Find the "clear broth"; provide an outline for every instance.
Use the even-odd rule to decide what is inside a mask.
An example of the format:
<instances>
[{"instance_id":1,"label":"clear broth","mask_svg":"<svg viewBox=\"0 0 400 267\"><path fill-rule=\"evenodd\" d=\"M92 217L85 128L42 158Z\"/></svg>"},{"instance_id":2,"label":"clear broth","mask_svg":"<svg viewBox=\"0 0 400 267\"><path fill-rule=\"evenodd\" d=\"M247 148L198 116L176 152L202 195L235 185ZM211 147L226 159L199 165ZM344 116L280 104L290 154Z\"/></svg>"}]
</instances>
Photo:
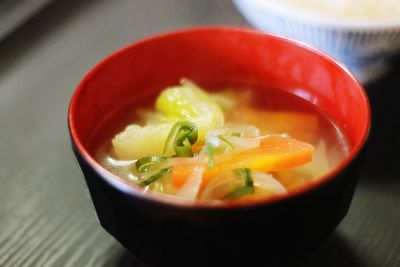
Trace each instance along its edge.
<instances>
[{"instance_id":1,"label":"clear broth","mask_svg":"<svg viewBox=\"0 0 400 267\"><path fill-rule=\"evenodd\" d=\"M274 173L274 177L290 192L309 182L320 178L336 168L349 152L349 146L347 140L339 128L314 105L300 97L281 90L254 87L236 87L241 90L231 90L238 93L235 106L230 112L225 113L226 123L252 124L259 128L262 134L287 134L291 137L312 144L315 149L312 161L305 165L284 172ZM92 145L99 163L116 175L133 183L138 179L132 171L132 163L128 161L118 161L113 153L111 141L114 136L128 125L140 121L137 111L152 108L156 95L154 95L141 102L141 105L137 105L137 101L121 108L106 120L95 134Z\"/></svg>"}]
</instances>

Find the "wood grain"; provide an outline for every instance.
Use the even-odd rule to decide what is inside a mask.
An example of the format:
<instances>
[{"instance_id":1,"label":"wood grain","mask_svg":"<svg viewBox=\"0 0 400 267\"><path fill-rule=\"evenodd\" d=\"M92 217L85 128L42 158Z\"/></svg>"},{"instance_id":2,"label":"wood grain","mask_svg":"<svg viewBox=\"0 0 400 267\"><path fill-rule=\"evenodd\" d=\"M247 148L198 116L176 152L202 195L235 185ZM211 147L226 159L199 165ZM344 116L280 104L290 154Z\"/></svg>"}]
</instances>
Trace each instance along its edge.
<instances>
[{"instance_id":1,"label":"wood grain","mask_svg":"<svg viewBox=\"0 0 400 267\"><path fill-rule=\"evenodd\" d=\"M58 0L49 6L37 16L0 43L0 261L0 267L33 266L113 266L118 267L143 266L100 227L93 209L83 178L71 152L66 119L69 100L78 82L93 65L116 49L149 35L178 28L206 24L221 24L247 26L230 1L171 0L167 1L149 0L90 1ZM391 267L400 266L400 178L397 169L399 162L396 152L400 149L398 134L393 128L393 124L399 126L398 95L400 83L400 67L396 68L391 74L368 87L373 111L374 127L371 132L370 145L363 174L349 214L334 234L316 251L290 266L344 266Z\"/></svg>"}]
</instances>

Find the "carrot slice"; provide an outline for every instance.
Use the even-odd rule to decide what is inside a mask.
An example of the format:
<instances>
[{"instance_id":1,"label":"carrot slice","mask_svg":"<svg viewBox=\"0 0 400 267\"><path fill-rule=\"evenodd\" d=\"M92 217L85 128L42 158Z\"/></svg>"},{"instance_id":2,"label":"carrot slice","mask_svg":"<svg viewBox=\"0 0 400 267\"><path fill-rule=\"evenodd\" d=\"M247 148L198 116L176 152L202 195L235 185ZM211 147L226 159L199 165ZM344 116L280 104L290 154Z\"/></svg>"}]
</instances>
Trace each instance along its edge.
<instances>
[{"instance_id":1,"label":"carrot slice","mask_svg":"<svg viewBox=\"0 0 400 267\"><path fill-rule=\"evenodd\" d=\"M203 141L200 141L196 143L192 146L192 152L195 153L200 152L201 150L205 144L206 143L202 140Z\"/></svg>"},{"instance_id":2,"label":"carrot slice","mask_svg":"<svg viewBox=\"0 0 400 267\"><path fill-rule=\"evenodd\" d=\"M205 167L202 184L202 188L216 175L225 171L245 167L255 170L267 172L280 171L288 170L294 167L307 163L311 161L314 148L309 144L295 139L278 136L269 136L261 141L260 146L255 148L239 151L232 152L228 154L215 155L215 165L212 169L204 165L189 163L177 163L173 165L172 174L172 180L175 187L181 187L193 171L196 166L201 166Z\"/></svg>"}]
</instances>

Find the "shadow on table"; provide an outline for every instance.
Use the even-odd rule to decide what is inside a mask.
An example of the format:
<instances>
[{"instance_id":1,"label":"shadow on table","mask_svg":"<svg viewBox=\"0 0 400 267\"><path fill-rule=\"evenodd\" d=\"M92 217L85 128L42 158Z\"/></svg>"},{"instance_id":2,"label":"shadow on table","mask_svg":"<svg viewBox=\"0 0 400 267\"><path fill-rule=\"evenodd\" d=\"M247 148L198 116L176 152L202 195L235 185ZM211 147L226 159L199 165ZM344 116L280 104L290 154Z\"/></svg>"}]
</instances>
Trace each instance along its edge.
<instances>
[{"instance_id":1,"label":"shadow on table","mask_svg":"<svg viewBox=\"0 0 400 267\"><path fill-rule=\"evenodd\" d=\"M367 265L350 245L349 241L337 230L316 250L305 257L295 262L294 262L280 266L281 267L337 267L359 267L374 266L372 265Z\"/></svg>"},{"instance_id":2,"label":"shadow on table","mask_svg":"<svg viewBox=\"0 0 400 267\"><path fill-rule=\"evenodd\" d=\"M393 71L381 79L368 85L365 87L370 100L372 115L372 124L362 176L364 181L380 183L391 180L398 179L398 166L399 162L398 155L398 151L400 151L400 140L399 136L400 126L400 61Z\"/></svg>"},{"instance_id":3,"label":"shadow on table","mask_svg":"<svg viewBox=\"0 0 400 267\"><path fill-rule=\"evenodd\" d=\"M304 258L300 260L275 267L338 267L336 266L345 267L361 267L374 266L365 264L356 253L352 250L348 241L347 239L336 230L321 247ZM125 250L120 256L113 267L152 267L138 261L137 258Z\"/></svg>"}]
</instances>

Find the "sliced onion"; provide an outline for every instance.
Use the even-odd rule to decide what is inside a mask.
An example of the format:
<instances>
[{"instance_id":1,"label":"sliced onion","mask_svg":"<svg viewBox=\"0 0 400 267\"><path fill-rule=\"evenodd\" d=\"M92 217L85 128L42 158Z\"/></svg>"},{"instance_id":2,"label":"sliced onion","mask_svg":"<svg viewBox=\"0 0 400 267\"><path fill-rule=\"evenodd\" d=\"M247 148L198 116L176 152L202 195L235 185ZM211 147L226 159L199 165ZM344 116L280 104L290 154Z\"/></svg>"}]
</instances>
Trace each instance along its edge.
<instances>
[{"instance_id":1,"label":"sliced onion","mask_svg":"<svg viewBox=\"0 0 400 267\"><path fill-rule=\"evenodd\" d=\"M235 149L249 149L257 147L259 147L262 140L269 137L274 136L278 136L283 137L288 139L289 135L285 133L281 134L277 134L279 135L271 134L266 135L250 138L246 138L234 136L231 136L227 138L235 147Z\"/></svg>"},{"instance_id":2,"label":"sliced onion","mask_svg":"<svg viewBox=\"0 0 400 267\"><path fill-rule=\"evenodd\" d=\"M255 138L246 138L235 136L224 135L223 133L216 135L219 131L215 130L214 133L207 135L206 141L212 145L213 147L218 148L225 146L225 147L229 147L232 149L247 149L251 148L258 147L261 141L260 142L261 139L257 137Z\"/></svg>"},{"instance_id":3,"label":"sliced onion","mask_svg":"<svg viewBox=\"0 0 400 267\"><path fill-rule=\"evenodd\" d=\"M228 127L212 130L207 133L207 137L210 136L215 136L224 135L224 136L228 135L228 136L233 134L234 133L239 133L241 137L248 137L246 138L256 137L260 136L260 130L256 127L252 125L241 125L231 124L227 123Z\"/></svg>"},{"instance_id":4,"label":"sliced onion","mask_svg":"<svg viewBox=\"0 0 400 267\"><path fill-rule=\"evenodd\" d=\"M231 171L226 171L214 177L207 185L200 196L200 199L207 200L220 200L222 199L234 190L239 186L243 185L243 178L235 174L233 170L229 170Z\"/></svg>"},{"instance_id":5,"label":"sliced onion","mask_svg":"<svg viewBox=\"0 0 400 267\"><path fill-rule=\"evenodd\" d=\"M285 194L288 192L287 191L283 185L276 179L270 174L252 170L252 176L254 184L254 186L264 189L265 189L274 193L281 194Z\"/></svg>"},{"instance_id":6,"label":"sliced onion","mask_svg":"<svg viewBox=\"0 0 400 267\"><path fill-rule=\"evenodd\" d=\"M329 153L325 142L326 141L320 140L318 144L315 146L312 161L304 165L295 168L296 171L299 171L312 177L319 177L323 175L327 172L333 167L330 163L328 157L329 154L330 153L331 158L335 158L331 151Z\"/></svg>"},{"instance_id":7,"label":"sliced onion","mask_svg":"<svg viewBox=\"0 0 400 267\"><path fill-rule=\"evenodd\" d=\"M235 148L236 149L249 149L254 148L259 146L261 141L259 138L245 138L233 136L229 136L231 137L225 138L228 139L230 141Z\"/></svg>"},{"instance_id":8,"label":"sliced onion","mask_svg":"<svg viewBox=\"0 0 400 267\"><path fill-rule=\"evenodd\" d=\"M199 191L202 180L204 169L204 167L198 166L196 167L195 167L193 171L186 181L182 186L176 193L175 195L181 197L192 200L195 200Z\"/></svg>"},{"instance_id":9,"label":"sliced onion","mask_svg":"<svg viewBox=\"0 0 400 267\"><path fill-rule=\"evenodd\" d=\"M217 148L220 147L221 143L221 141L218 137L217 135L208 135L206 139L207 143L210 143L212 146Z\"/></svg>"}]
</instances>

